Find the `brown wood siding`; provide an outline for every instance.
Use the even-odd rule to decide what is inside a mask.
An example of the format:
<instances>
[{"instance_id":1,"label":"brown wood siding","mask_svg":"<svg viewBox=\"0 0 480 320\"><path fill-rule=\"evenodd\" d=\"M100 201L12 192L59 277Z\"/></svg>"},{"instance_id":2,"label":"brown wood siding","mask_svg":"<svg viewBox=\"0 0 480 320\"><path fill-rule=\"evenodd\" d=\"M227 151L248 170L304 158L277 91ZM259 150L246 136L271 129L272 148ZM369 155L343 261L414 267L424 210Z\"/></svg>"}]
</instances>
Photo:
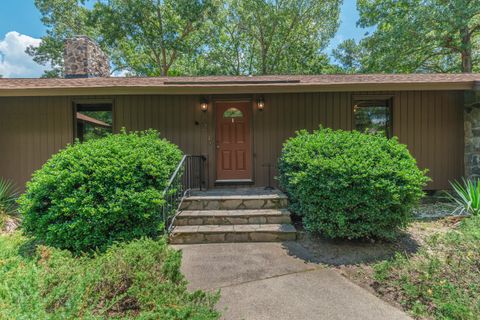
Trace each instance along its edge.
<instances>
[{"instance_id":1,"label":"brown wood siding","mask_svg":"<svg viewBox=\"0 0 480 320\"><path fill-rule=\"evenodd\" d=\"M21 97L19 98L0 98L0 176L14 181L20 189L24 189L24 183L30 179L32 173L41 167L50 156L72 141L73 129L72 113L68 97Z\"/></svg>"},{"instance_id":2,"label":"brown wood siding","mask_svg":"<svg viewBox=\"0 0 480 320\"><path fill-rule=\"evenodd\" d=\"M459 92L404 92L395 94L393 105L393 134L398 137L400 142L407 145L411 153L415 157L420 168L425 168L429 170L428 174L432 180L428 185L428 189L446 189L450 188L449 181L460 178L463 174L463 93Z\"/></svg>"},{"instance_id":3,"label":"brown wood siding","mask_svg":"<svg viewBox=\"0 0 480 320\"><path fill-rule=\"evenodd\" d=\"M300 129L314 130L320 125L337 129L351 130L353 125L352 112L352 92L333 92L329 93L302 93L264 94L265 106L263 111L257 110L254 102L258 96L252 95L226 96L209 96L210 105L207 112L201 112L199 105L201 96L195 95L142 95L106 97L93 96L87 97L28 97L0 98L0 176L12 179L21 186L51 155L73 140L73 130L72 101L105 98L113 99L114 129L117 133L123 126L128 130L141 130L152 128L159 130L164 137L180 146L185 153L206 155L209 160L209 181L211 187L215 178L215 143L214 100L252 100L253 172L256 187L268 185L267 165L273 165L270 184L275 185L276 166L283 142ZM449 187L449 180L457 179L463 175L463 93L442 91L407 91L390 93L393 97L393 131L402 143L406 143L421 168L428 168L433 181L429 184L428 189L444 189ZM358 94L376 94L363 92Z\"/></svg>"},{"instance_id":4,"label":"brown wood siding","mask_svg":"<svg viewBox=\"0 0 480 320\"><path fill-rule=\"evenodd\" d=\"M276 185L274 177L277 173L276 166L284 141L293 135L297 130L306 129L311 131L321 126L347 130L351 130L351 93L307 93L305 94L275 94L265 95L265 106L264 111L254 110L254 125L253 123L255 181L257 186ZM270 183L268 179L268 165L272 168Z\"/></svg>"},{"instance_id":5,"label":"brown wood siding","mask_svg":"<svg viewBox=\"0 0 480 320\"><path fill-rule=\"evenodd\" d=\"M206 114L199 109L199 96L119 96L115 98L114 117L114 127L117 132L123 128L132 131L144 130L150 128L158 130L163 137L176 144L180 147L182 151L188 154L208 156L208 132L211 122L210 118L211 106ZM213 163L214 156L210 157Z\"/></svg>"}]
</instances>

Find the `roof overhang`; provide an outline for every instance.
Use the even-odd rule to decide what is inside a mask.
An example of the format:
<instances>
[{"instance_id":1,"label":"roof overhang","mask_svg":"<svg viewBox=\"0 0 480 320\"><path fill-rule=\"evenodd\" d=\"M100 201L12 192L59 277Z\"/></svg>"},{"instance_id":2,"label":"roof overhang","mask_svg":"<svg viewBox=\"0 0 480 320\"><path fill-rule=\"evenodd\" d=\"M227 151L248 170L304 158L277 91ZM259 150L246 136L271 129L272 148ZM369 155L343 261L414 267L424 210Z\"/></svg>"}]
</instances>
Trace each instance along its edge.
<instances>
[{"instance_id":1,"label":"roof overhang","mask_svg":"<svg viewBox=\"0 0 480 320\"><path fill-rule=\"evenodd\" d=\"M473 90L476 91L480 91L480 81L474 81Z\"/></svg>"},{"instance_id":2,"label":"roof overhang","mask_svg":"<svg viewBox=\"0 0 480 320\"><path fill-rule=\"evenodd\" d=\"M115 86L65 87L20 88L0 88L0 96L4 97L25 96L75 96L98 95L176 95L180 94L184 95L231 94L253 94L282 93L337 92L353 91L357 92L380 91L393 91L458 90L480 90L480 83L477 81L467 81L463 82L441 82L431 83L427 82L415 83L356 83L308 84L292 83L270 84L249 84L227 85L220 84L214 85L182 84L173 84L161 86Z\"/></svg>"}]
</instances>

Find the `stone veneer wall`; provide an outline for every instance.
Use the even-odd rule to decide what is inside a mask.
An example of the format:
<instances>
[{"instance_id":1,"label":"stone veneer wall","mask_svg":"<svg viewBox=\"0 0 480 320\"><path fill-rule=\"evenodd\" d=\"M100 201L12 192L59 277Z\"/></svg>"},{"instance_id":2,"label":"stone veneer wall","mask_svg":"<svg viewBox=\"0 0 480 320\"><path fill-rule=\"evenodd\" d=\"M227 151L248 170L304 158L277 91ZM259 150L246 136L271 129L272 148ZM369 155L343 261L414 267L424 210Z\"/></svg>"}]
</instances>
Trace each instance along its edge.
<instances>
[{"instance_id":1,"label":"stone veneer wall","mask_svg":"<svg viewBox=\"0 0 480 320\"><path fill-rule=\"evenodd\" d=\"M464 110L465 150L464 161L465 171L465 175L467 178L480 177L480 91L466 91L464 97Z\"/></svg>"},{"instance_id":2,"label":"stone veneer wall","mask_svg":"<svg viewBox=\"0 0 480 320\"><path fill-rule=\"evenodd\" d=\"M77 78L100 77L110 77L110 69L109 60L107 56L92 39L86 36L77 36L65 40L64 47L64 70L65 78Z\"/></svg>"}]
</instances>

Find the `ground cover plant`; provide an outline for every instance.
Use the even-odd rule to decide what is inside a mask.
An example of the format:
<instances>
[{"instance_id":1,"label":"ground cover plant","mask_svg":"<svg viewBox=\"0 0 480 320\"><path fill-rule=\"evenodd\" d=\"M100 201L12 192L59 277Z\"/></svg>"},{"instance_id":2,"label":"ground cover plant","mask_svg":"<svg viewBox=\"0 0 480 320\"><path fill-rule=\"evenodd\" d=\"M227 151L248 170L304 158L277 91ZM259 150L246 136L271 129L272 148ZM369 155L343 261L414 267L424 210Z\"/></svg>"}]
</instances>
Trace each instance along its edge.
<instances>
[{"instance_id":1,"label":"ground cover plant","mask_svg":"<svg viewBox=\"0 0 480 320\"><path fill-rule=\"evenodd\" d=\"M180 270L181 253L167 246L165 239L153 240L144 238L127 243L115 244L102 253L98 253L93 256L74 256L68 251L45 246L34 247L32 241L17 232L9 234L0 234L0 318L5 320L14 319L199 319L218 319L219 315L213 308L219 297L199 291L190 293L186 288L186 282Z\"/></svg>"},{"instance_id":2,"label":"ground cover plant","mask_svg":"<svg viewBox=\"0 0 480 320\"><path fill-rule=\"evenodd\" d=\"M459 227L444 233L437 233L427 238L425 243L418 252L410 256L399 253L394 259L382 262L374 266L375 290L382 295L390 295L395 292L395 299L401 303L406 310L416 317L442 319L480 319L480 216L475 216L463 220Z\"/></svg>"},{"instance_id":3,"label":"ground cover plant","mask_svg":"<svg viewBox=\"0 0 480 320\"><path fill-rule=\"evenodd\" d=\"M406 146L399 143L396 138L389 139L379 134L373 135L347 131L326 129L322 128L311 133L303 130L285 142L279 162L279 182L290 197L292 211L301 216L306 230L331 238L382 238L393 239L399 230L406 227L413 217L412 209L423 195L423 189L428 179L423 171L419 170L414 159L410 154Z\"/></svg>"},{"instance_id":4,"label":"ground cover plant","mask_svg":"<svg viewBox=\"0 0 480 320\"><path fill-rule=\"evenodd\" d=\"M462 184L456 181L451 183L453 191L452 193L447 193L447 197L457 205L455 212L462 214L480 215L480 180L477 178L473 179L463 179Z\"/></svg>"},{"instance_id":5,"label":"ground cover plant","mask_svg":"<svg viewBox=\"0 0 480 320\"><path fill-rule=\"evenodd\" d=\"M0 177L0 232L3 230L8 231L13 230L19 222L19 217L18 215L16 202L17 198L17 192L14 186L11 182Z\"/></svg>"},{"instance_id":6,"label":"ground cover plant","mask_svg":"<svg viewBox=\"0 0 480 320\"><path fill-rule=\"evenodd\" d=\"M113 243L119 241L127 241L145 236L155 237L163 232L161 209L163 202L162 193L170 177L181 158L182 154L178 147L164 139L160 139L158 132L151 130L145 132L110 135L104 138L71 145L53 156L41 169L34 173L32 179L27 185L26 193L21 196L19 210L23 215L23 230L28 234L48 245L78 253L97 249L104 250Z\"/></svg>"}]
</instances>

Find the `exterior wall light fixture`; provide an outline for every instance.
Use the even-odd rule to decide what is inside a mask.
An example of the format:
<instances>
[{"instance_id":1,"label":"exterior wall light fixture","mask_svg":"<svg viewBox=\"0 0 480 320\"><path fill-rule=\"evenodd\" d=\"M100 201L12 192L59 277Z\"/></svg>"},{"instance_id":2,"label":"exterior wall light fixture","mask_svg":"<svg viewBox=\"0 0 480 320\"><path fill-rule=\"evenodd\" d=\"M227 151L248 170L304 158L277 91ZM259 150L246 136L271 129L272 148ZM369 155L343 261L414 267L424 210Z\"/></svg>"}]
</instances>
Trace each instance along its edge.
<instances>
[{"instance_id":1,"label":"exterior wall light fixture","mask_svg":"<svg viewBox=\"0 0 480 320\"><path fill-rule=\"evenodd\" d=\"M262 111L264 109L265 105L264 99L265 98L262 97L258 98L257 103L257 107L259 111Z\"/></svg>"},{"instance_id":2,"label":"exterior wall light fixture","mask_svg":"<svg viewBox=\"0 0 480 320\"><path fill-rule=\"evenodd\" d=\"M202 112L206 112L208 109L208 100L204 98L202 98L200 102L200 108Z\"/></svg>"}]
</instances>

